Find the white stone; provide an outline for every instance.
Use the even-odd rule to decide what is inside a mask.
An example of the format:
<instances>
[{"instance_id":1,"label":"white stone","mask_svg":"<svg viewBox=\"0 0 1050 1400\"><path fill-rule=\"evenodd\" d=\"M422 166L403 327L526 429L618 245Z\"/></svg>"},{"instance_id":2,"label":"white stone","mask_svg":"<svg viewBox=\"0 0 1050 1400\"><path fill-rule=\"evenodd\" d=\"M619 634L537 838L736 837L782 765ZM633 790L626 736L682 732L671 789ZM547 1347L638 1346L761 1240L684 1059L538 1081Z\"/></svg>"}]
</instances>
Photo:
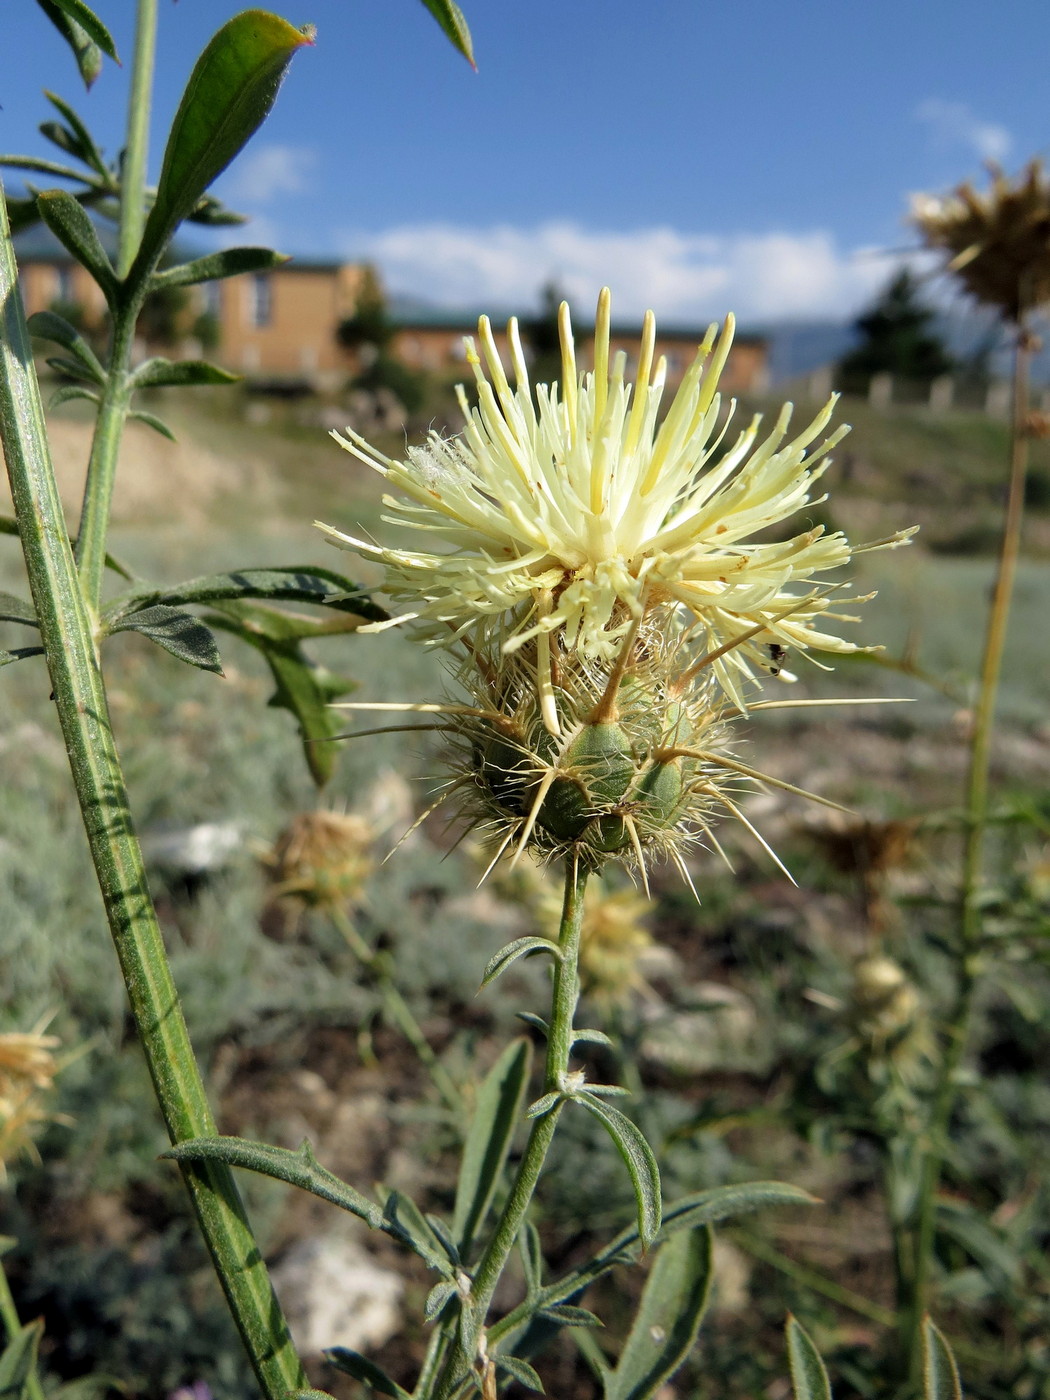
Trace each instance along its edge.
<instances>
[{"instance_id":1,"label":"white stone","mask_svg":"<svg viewBox=\"0 0 1050 1400\"><path fill-rule=\"evenodd\" d=\"M295 1347L303 1356L319 1356L327 1347L340 1346L366 1353L390 1339L402 1324L399 1304L404 1287L400 1275L378 1266L372 1256L357 1242L338 1230L322 1237L313 1236L297 1242L271 1272L274 1286L286 1313Z\"/></svg>"}]
</instances>

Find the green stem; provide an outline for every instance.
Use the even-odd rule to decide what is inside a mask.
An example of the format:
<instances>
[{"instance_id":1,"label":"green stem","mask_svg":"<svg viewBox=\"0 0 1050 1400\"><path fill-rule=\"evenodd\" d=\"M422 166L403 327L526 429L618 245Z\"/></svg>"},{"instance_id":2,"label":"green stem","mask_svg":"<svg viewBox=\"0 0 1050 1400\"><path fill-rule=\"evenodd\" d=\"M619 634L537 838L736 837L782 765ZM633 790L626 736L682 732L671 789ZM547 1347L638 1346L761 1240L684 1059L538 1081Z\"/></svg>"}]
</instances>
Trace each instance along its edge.
<instances>
[{"instance_id":1,"label":"green stem","mask_svg":"<svg viewBox=\"0 0 1050 1400\"><path fill-rule=\"evenodd\" d=\"M442 1065L426 1038L413 1012L390 976L383 956L368 945L341 907L332 904L328 911L333 922L356 957L375 979L383 1007L392 1022L399 1028L429 1072L434 1084L448 1108L461 1116L464 1106L463 1097L454 1081Z\"/></svg>"},{"instance_id":2,"label":"green stem","mask_svg":"<svg viewBox=\"0 0 1050 1400\"><path fill-rule=\"evenodd\" d=\"M94 865L144 1053L171 1142L214 1134L215 1128L170 971L129 810L128 797L109 718L108 704L87 610L69 544L50 455L3 198L0 187L0 429L24 555L54 697ZM202 1163L182 1166L184 1179L222 1285L267 1400L283 1400L306 1382L231 1175L223 1165Z\"/></svg>"},{"instance_id":3,"label":"green stem","mask_svg":"<svg viewBox=\"0 0 1050 1400\"><path fill-rule=\"evenodd\" d=\"M93 620L98 613L105 571L107 534L120 444L130 404L130 394L127 386L137 308L123 305L115 317L109 368L96 422L86 476L81 515L75 548L75 560L80 571L81 589Z\"/></svg>"},{"instance_id":4,"label":"green stem","mask_svg":"<svg viewBox=\"0 0 1050 1400\"><path fill-rule=\"evenodd\" d=\"M958 1091L958 1072L964 1055L979 977L982 943L981 882L987 822L990 760L996 705L1008 622L1020 548L1029 447L1028 416L1032 338L1023 318L1018 323L1014 357L1012 424L1009 481L1001 547L987 624L978 695L975 705L966 798L966 831L961 880L958 984L952 1010L946 1022L944 1050L929 1121L914 1228L913 1270L903 1320L910 1380L917 1387L923 1371L922 1325L929 1305L930 1277L935 1235L936 1205L947 1137Z\"/></svg>"},{"instance_id":5,"label":"green stem","mask_svg":"<svg viewBox=\"0 0 1050 1400\"><path fill-rule=\"evenodd\" d=\"M20 1331L22 1326L3 1266L0 1262L0 1318L4 1325L7 1341L12 1342ZM45 1400L45 1395L35 1364L25 1381L25 1395L28 1400ZM13 1241L1 1242L0 1255Z\"/></svg>"},{"instance_id":6,"label":"green stem","mask_svg":"<svg viewBox=\"0 0 1050 1400\"><path fill-rule=\"evenodd\" d=\"M144 199L157 27L157 0L138 0L135 39L122 174L117 273L120 278L126 277L139 248L145 218Z\"/></svg>"},{"instance_id":7,"label":"green stem","mask_svg":"<svg viewBox=\"0 0 1050 1400\"><path fill-rule=\"evenodd\" d=\"M551 1017L549 1022L544 1085L546 1093L557 1093L563 1088L573 1045L575 1013L579 997L578 961L588 872L573 856L566 860L566 880L559 939L561 958L554 964ZM471 1288L473 1316L479 1328L483 1325L492 1297L527 1214L553 1138L561 1108L560 1103L542 1116L535 1119L512 1187L494 1231L475 1270ZM438 1393L438 1400L449 1400L475 1360L458 1339Z\"/></svg>"}]
</instances>

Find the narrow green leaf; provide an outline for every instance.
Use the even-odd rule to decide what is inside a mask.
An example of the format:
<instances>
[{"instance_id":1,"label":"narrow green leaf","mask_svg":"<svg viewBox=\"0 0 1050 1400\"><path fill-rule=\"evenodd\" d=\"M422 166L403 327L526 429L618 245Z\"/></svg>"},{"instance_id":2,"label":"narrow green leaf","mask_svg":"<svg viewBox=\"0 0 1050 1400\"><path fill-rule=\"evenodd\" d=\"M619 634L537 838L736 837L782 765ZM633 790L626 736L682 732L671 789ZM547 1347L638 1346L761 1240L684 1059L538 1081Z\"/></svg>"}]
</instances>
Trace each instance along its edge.
<instances>
[{"instance_id":1,"label":"narrow green leaf","mask_svg":"<svg viewBox=\"0 0 1050 1400\"><path fill-rule=\"evenodd\" d=\"M169 287L191 285L274 268L289 262L291 257L263 247L239 247L218 252L154 273L150 283L151 290Z\"/></svg>"},{"instance_id":2,"label":"narrow green leaf","mask_svg":"<svg viewBox=\"0 0 1050 1400\"><path fill-rule=\"evenodd\" d=\"M132 374L129 381L131 389L140 389L170 386L224 385L239 382L240 376L205 361L195 360L171 361L161 357L156 357L145 361Z\"/></svg>"},{"instance_id":3,"label":"narrow green leaf","mask_svg":"<svg viewBox=\"0 0 1050 1400\"><path fill-rule=\"evenodd\" d=\"M230 1136L217 1136L190 1140L177 1144L161 1155L177 1161L213 1160L252 1171L306 1191L347 1211L362 1220L372 1229L388 1231L381 1207L357 1191L318 1163L309 1144L305 1142L296 1151Z\"/></svg>"},{"instance_id":4,"label":"narrow green leaf","mask_svg":"<svg viewBox=\"0 0 1050 1400\"><path fill-rule=\"evenodd\" d=\"M923 1324L923 1356L924 1400L963 1400L960 1378L954 1357L947 1339L927 1315Z\"/></svg>"},{"instance_id":5,"label":"narrow green leaf","mask_svg":"<svg viewBox=\"0 0 1050 1400\"><path fill-rule=\"evenodd\" d=\"M37 157L3 154L0 158L0 166L37 172L77 181L83 181L85 176L83 171L57 162Z\"/></svg>"},{"instance_id":6,"label":"narrow green leaf","mask_svg":"<svg viewBox=\"0 0 1050 1400\"><path fill-rule=\"evenodd\" d=\"M65 357L54 356L46 358L46 364L58 373L63 374L74 380L98 385L98 380L82 365L80 361Z\"/></svg>"},{"instance_id":7,"label":"narrow green leaf","mask_svg":"<svg viewBox=\"0 0 1050 1400\"><path fill-rule=\"evenodd\" d=\"M564 1095L559 1091L552 1091L545 1094L529 1105L524 1116L530 1120L543 1117L564 1101Z\"/></svg>"},{"instance_id":8,"label":"narrow green leaf","mask_svg":"<svg viewBox=\"0 0 1050 1400\"><path fill-rule=\"evenodd\" d=\"M311 660L302 649L301 638L356 630L360 620L342 613L321 622L295 617L281 612L234 600L219 604L221 611L208 614L206 620L213 626L230 631L261 652L275 681L275 691L268 704L289 710L298 722L307 766L317 786L323 786L331 776L337 760L340 729L331 702L355 688L355 681L336 675Z\"/></svg>"},{"instance_id":9,"label":"narrow green leaf","mask_svg":"<svg viewBox=\"0 0 1050 1400\"><path fill-rule=\"evenodd\" d=\"M327 1361L337 1369L368 1385L377 1393L398 1400L411 1400L409 1394L395 1382L376 1364L353 1350L341 1347L334 1347L323 1352Z\"/></svg>"},{"instance_id":10,"label":"narrow green leaf","mask_svg":"<svg viewBox=\"0 0 1050 1400\"><path fill-rule=\"evenodd\" d=\"M0 667L8 665L26 659L44 654L44 649L40 647L14 648L10 651L0 651Z\"/></svg>"},{"instance_id":11,"label":"narrow green leaf","mask_svg":"<svg viewBox=\"0 0 1050 1400\"><path fill-rule=\"evenodd\" d=\"M514 940L499 951L487 965L479 988L486 987L520 957L536 952L546 952L556 961L561 961L562 954L558 944L549 939L537 936L527 936Z\"/></svg>"},{"instance_id":12,"label":"narrow green leaf","mask_svg":"<svg viewBox=\"0 0 1050 1400\"><path fill-rule=\"evenodd\" d=\"M74 133L67 126L53 120L49 120L39 124L38 131L60 149L80 160L87 164L87 154L85 149Z\"/></svg>"},{"instance_id":13,"label":"narrow green leaf","mask_svg":"<svg viewBox=\"0 0 1050 1400\"><path fill-rule=\"evenodd\" d=\"M74 23L78 25L105 54L119 64L120 62L113 40L107 28L83 0L47 0L42 6L46 11L56 10L64 14Z\"/></svg>"},{"instance_id":14,"label":"narrow green leaf","mask_svg":"<svg viewBox=\"0 0 1050 1400\"><path fill-rule=\"evenodd\" d=\"M532 1054L531 1043L523 1037L510 1043L497 1060L481 1085L463 1150L452 1220L452 1234L462 1255L466 1256L489 1211L503 1172L515 1130L520 1119L531 1066Z\"/></svg>"},{"instance_id":15,"label":"narrow green leaf","mask_svg":"<svg viewBox=\"0 0 1050 1400\"><path fill-rule=\"evenodd\" d=\"M39 1319L18 1329L0 1356L0 1400L25 1400L29 1378L35 1373L38 1346L43 1332L43 1321Z\"/></svg>"},{"instance_id":16,"label":"narrow green leaf","mask_svg":"<svg viewBox=\"0 0 1050 1400\"><path fill-rule=\"evenodd\" d=\"M212 195L205 194L186 217L187 221L205 226L214 227L239 226L248 222L249 218L226 207L222 202Z\"/></svg>"},{"instance_id":17,"label":"narrow green leaf","mask_svg":"<svg viewBox=\"0 0 1050 1400\"><path fill-rule=\"evenodd\" d=\"M52 92L45 90L45 95L63 117L78 143L81 159L95 170L104 181L109 182L111 177L102 155L86 125L72 107L62 99Z\"/></svg>"},{"instance_id":18,"label":"narrow green leaf","mask_svg":"<svg viewBox=\"0 0 1050 1400\"><path fill-rule=\"evenodd\" d=\"M133 631L144 635L178 659L206 671L222 675L222 666L215 638L211 630L190 613L163 605L159 605L128 615L109 629L111 633Z\"/></svg>"},{"instance_id":19,"label":"narrow green leaf","mask_svg":"<svg viewBox=\"0 0 1050 1400\"><path fill-rule=\"evenodd\" d=\"M389 615L342 575L321 567L305 565L235 570L226 573L195 578L178 585L143 587L115 599L104 614L107 624L129 612L157 603L167 603L173 605L211 603L227 600L261 599L322 605L365 621L384 621ZM279 628L270 628L274 640L294 640L303 633ZM339 632L353 630L353 623L340 623ZM274 613L271 620L288 616Z\"/></svg>"},{"instance_id":20,"label":"narrow green leaf","mask_svg":"<svg viewBox=\"0 0 1050 1400\"><path fill-rule=\"evenodd\" d=\"M52 409L70 401L79 400L85 400L97 406L100 402L100 395L95 391L73 384L66 384L57 389L48 402L48 408Z\"/></svg>"},{"instance_id":21,"label":"narrow green leaf","mask_svg":"<svg viewBox=\"0 0 1050 1400\"><path fill-rule=\"evenodd\" d=\"M425 1319L429 1322L434 1321L440 1314L451 1297L458 1293L456 1282L446 1279L435 1285L430 1291L425 1302L424 1311Z\"/></svg>"},{"instance_id":22,"label":"narrow green leaf","mask_svg":"<svg viewBox=\"0 0 1050 1400\"><path fill-rule=\"evenodd\" d=\"M383 1217L393 1227L396 1234L405 1242L430 1266L448 1277L452 1277L458 1261L450 1257L441 1238L435 1232L427 1218L411 1198L397 1191L389 1191L384 1204Z\"/></svg>"},{"instance_id":23,"label":"narrow green leaf","mask_svg":"<svg viewBox=\"0 0 1050 1400\"><path fill-rule=\"evenodd\" d=\"M711 1280L711 1232L707 1226L677 1235L658 1249L635 1317L615 1369L605 1376L604 1400L647 1400L672 1376L693 1348L707 1304Z\"/></svg>"},{"instance_id":24,"label":"narrow green leaf","mask_svg":"<svg viewBox=\"0 0 1050 1400\"><path fill-rule=\"evenodd\" d=\"M789 1315L786 1328L789 1362L795 1400L833 1400L827 1370L813 1341L793 1316Z\"/></svg>"},{"instance_id":25,"label":"narrow green leaf","mask_svg":"<svg viewBox=\"0 0 1050 1400\"><path fill-rule=\"evenodd\" d=\"M607 1034L599 1030L583 1028L585 1029L573 1029L573 1043L592 1043L607 1046L612 1046L613 1042Z\"/></svg>"},{"instance_id":26,"label":"narrow green leaf","mask_svg":"<svg viewBox=\"0 0 1050 1400\"><path fill-rule=\"evenodd\" d=\"M587 1309L572 1305L558 1304L541 1310L538 1315L544 1318L569 1327L604 1327L604 1323L592 1312Z\"/></svg>"},{"instance_id":27,"label":"narrow green leaf","mask_svg":"<svg viewBox=\"0 0 1050 1400\"><path fill-rule=\"evenodd\" d=\"M542 1382L534 1369L529 1363L518 1357L511 1355L496 1355L493 1359L497 1369L502 1370L518 1383L535 1392L544 1393Z\"/></svg>"},{"instance_id":28,"label":"narrow green leaf","mask_svg":"<svg viewBox=\"0 0 1050 1400\"><path fill-rule=\"evenodd\" d=\"M7 592L0 592L0 621L13 621L36 627L38 623L35 611L31 603Z\"/></svg>"},{"instance_id":29,"label":"narrow green leaf","mask_svg":"<svg viewBox=\"0 0 1050 1400\"><path fill-rule=\"evenodd\" d=\"M643 1247L648 1248L656 1236L661 1224L661 1186L658 1166L651 1148L638 1127L620 1111L584 1092L573 1099L603 1123L612 1138L626 1165L635 1191L638 1213L638 1231Z\"/></svg>"},{"instance_id":30,"label":"narrow green leaf","mask_svg":"<svg viewBox=\"0 0 1050 1400\"><path fill-rule=\"evenodd\" d=\"M452 0L423 0L423 2L454 46L468 61L472 67L476 69L471 35L465 18L459 6Z\"/></svg>"},{"instance_id":31,"label":"narrow green leaf","mask_svg":"<svg viewBox=\"0 0 1050 1400\"><path fill-rule=\"evenodd\" d=\"M815 1204L817 1199L800 1188L778 1182L758 1182L710 1189L678 1200L665 1209L657 1243L661 1243L682 1231L747 1213L767 1206ZM621 1263L633 1262L640 1256L641 1242L637 1228L630 1228L623 1231L595 1257L544 1289L540 1301L541 1306L564 1301L580 1293L583 1288Z\"/></svg>"},{"instance_id":32,"label":"narrow green leaf","mask_svg":"<svg viewBox=\"0 0 1050 1400\"><path fill-rule=\"evenodd\" d=\"M80 202L65 191L49 190L41 193L36 201L40 216L63 245L90 273L102 291L108 303L113 307L117 294L117 282L114 270L95 228Z\"/></svg>"},{"instance_id":33,"label":"narrow green leaf","mask_svg":"<svg viewBox=\"0 0 1050 1400\"><path fill-rule=\"evenodd\" d=\"M86 31L63 11L54 0L38 0L38 4L72 51L85 86L89 91L101 71L102 65L102 52Z\"/></svg>"},{"instance_id":34,"label":"narrow green leaf","mask_svg":"<svg viewBox=\"0 0 1050 1400\"><path fill-rule=\"evenodd\" d=\"M30 333L36 338L53 342L62 346L82 367L93 381L102 386L106 381L106 372L94 351L74 326L62 317L51 311L41 311L30 316L27 323Z\"/></svg>"},{"instance_id":35,"label":"narrow green leaf","mask_svg":"<svg viewBox=\"0 0 1050 1400\"><path fill-rule=\"evenodd\" d=\"M299 31L277 16L260 10L248 10L229 20L211 39L193 69L169 134L154 204L144 230L141 248L129 278L133 282L146 276L152 269L178 224L191 213L206 190L238 153L265 118L273 104L290 59L299 48L312 42L312 32Z\"/></svg>"},{"instance_id":36,"label":"narrow green leaf","mask_svg":"<svg viewBox=\"0 0 1050 1400\"><path fill-rule=\"evenodd\" d=\"M161 419L155 415L143 410L134 410L128 414L128 420L133 421L138 421L151 428L170 441L178 441L172 429Z\"/></svg>"},{"instance_id":37,"label":"narrow green leaf","mask_svg":"<svg viewBox=\"0 0 1050 1400\"><path fill-rule=\"evenodd\" d=\"M298 1390L289 1394L288 1400L334 1400L334 1397L328 1392L314 1388Z\"/></svg>"},{"instance_id":38,"label":"narrow green leaf","mask_svg":"<svg viewBox=\"0 0 1050 1400\"><path fill-rule=\"evenodd\" d=\"M528 1295L536 1294L542 1286L544 1265L541 1242L538 1231L532 1222L525 1221L519 1234L518 1243Z\"/></svg>"}]
</instances>

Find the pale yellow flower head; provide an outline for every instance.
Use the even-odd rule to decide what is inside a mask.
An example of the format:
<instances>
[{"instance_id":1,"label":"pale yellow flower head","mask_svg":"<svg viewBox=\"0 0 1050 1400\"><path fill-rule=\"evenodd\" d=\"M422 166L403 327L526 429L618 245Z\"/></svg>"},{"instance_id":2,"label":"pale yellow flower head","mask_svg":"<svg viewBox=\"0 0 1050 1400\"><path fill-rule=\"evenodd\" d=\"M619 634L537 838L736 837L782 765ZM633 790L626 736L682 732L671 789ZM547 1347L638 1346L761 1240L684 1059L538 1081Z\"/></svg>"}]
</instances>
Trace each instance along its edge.
<instances>
[{"instance_id":1,"label":"pale yellow flower head","mask_svg":"<svg viewBox=\"0 0 1050 1400\"><path fill-rule=\"evenodd\" d=\"M717 385L733 339L733 318L710 328L665 415L661 415L667 371L663 358L654 362L656 327L652 312L645 316L635 385L627 382L625 354L609 355L609 292L599 297L592 372L578 373L567 304L561 306L562 383L531 388L516 321L508 329L515 386L510 385L486 316L479 321L480 356L470 339L466 351L477 381L478 405L473 410L459 387L466 426L450 441L434 432L401 463L382 456L349 429L339 444L382 474L399 495L384 496L389 522L421 531L430 547L420 550L386 548L322 525L334 541L386 566L384 589L411 609L396 621L422 620L439 640L480 632L509 652L536 637L540 689L549 688L551 648L608 664L642 613L668 608L695 618L699 650L727 649L712 664L726 692L741 704L740 680L769 667L770 646L845 652L858 648L814 624L829 602L815 578L848 562L852 550L844 535L817 526L778 543L755 543L753 535L804 508L845 426L824 437L835 405L833 398L794 439L788 436L792 405L786 403L769 433L761 436L759 414L731 440ZM545 716L557 733L553 695L546 696Z\"/></svg>"}]
</instances>

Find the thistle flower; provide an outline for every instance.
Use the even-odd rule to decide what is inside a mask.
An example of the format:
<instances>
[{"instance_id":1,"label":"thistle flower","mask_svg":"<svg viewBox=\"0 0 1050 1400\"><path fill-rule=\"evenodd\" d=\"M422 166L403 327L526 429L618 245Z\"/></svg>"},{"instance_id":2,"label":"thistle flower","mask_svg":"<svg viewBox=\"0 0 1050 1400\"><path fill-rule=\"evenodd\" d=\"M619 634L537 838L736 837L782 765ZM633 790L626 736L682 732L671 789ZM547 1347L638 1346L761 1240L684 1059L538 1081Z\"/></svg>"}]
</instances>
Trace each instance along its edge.
<instances>
[{"instance_id":1,"label":"thistle flower","mask_svg":"<svg viewBox=\"0 0 1050 1400\"><path fill-rule=\"evenodd\" d=\"M297 814L278 836L272 848L263 858L275 881L273 893L278 897L294 897L311 906L341 905L358 893L372 866L370 854L374 832L361 816L324 810L316 810Z\"/></svg>"},{"instance_id":2,"label":"thistle flower","mask_svg":"<svg viewBox=\"0 0 1050 1400\"><path fill-rule=\"evenodd\" d=\"M968 181L943 198L920 194L913 199L911 219L928 247L948 253L947 270L957 275L976 300L995 306L1007 319L1017 322L1027 312L1050 300L1050 182L1040 161L1032 160L1014 180L1009 179L998 165L990 164L991 183L985 194L978 193Z\"/></svg>"},{"instance_id":3,"label":"thistle flower","mask_svg":"<svg viewBox=\"0 0 1050 1400\"><path fill-rule=\"evenodd\" d=\"M642 618L688 617L721 685L736 705L743 709L742 680L754 679L756 670L777 672L786 647L849 653L859 648L814 625L830 601L813 579L848 562L852 550L844 535L815 527L773 544L751 537L805 507L845 426L824 437L835 405L834 397L795 439L787 438L792 406L784 405L771 432L759 438L759 415L724 449L732 411L722 426L718 380L732 344L734 321L728 316L720 337L712 325L661 421L667 369L662 357L654 366L655 321L651 311L644 319L636 385L627 383L625 353L610 357L610 295L605 289L598 300L593 372L578 373L567 304L560 309L562 384L531 386L516 321L508 326L515 385L511 388L486 316L479 321L480 356L470 339L466 351L476 379L478 406L471 410L463 386L457 390L466 422L462 436L448 441L435 432L402 463L383 456L352 432L333 434L340 445L379 472L404 498L386 495L387 521L423 532L443 551L415 551L374 544L321 525L335 542L385 566L384 590L410 607L396 622L416 620L438 641L468 636L484 649L496 639L506 655L531 643L543 722L552 734L560 733L553 660L557 652L611 665Z\"/></svg>"},{"instance_id":4,"label":"thistle flower","mask_svg":"<svg viewBox=\"0 0 1050 1400\"><path fill-rule=\"evenodd\" d=\"M33 1138L38 1125L54 1118L44 1105L44 1096L50 1087L59 1067L53 1052L60 1042L56 1036L43 1034L46 1020L30 1032L0 1032L0 1184L6 1180L6 1165L22 1153L34 1154Z\"/></svg>"}]
</instances>

